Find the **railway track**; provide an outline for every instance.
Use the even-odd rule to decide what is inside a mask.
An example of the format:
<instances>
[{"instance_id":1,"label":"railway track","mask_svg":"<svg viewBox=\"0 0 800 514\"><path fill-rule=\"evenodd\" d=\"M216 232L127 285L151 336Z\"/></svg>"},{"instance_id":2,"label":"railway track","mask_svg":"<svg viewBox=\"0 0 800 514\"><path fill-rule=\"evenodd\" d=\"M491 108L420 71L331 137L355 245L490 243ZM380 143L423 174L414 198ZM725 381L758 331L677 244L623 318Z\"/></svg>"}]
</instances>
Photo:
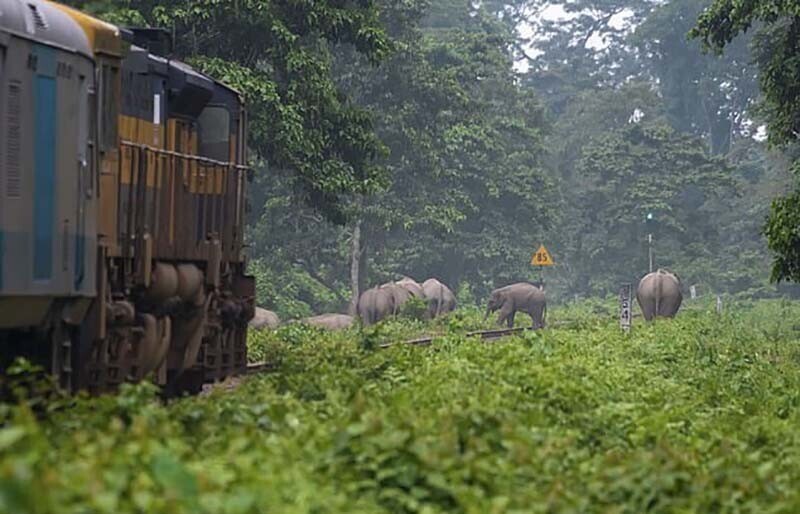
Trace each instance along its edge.
<instances>
[{"instance_id":1,"label":"railway track","mask_svg":"<svg viewBox=\"0 0 800 514\"><path fill-rule=\"evenodd\" d=\"M500 339L527 331L534 330L530 327L522 327L518 328L485 330L469 332L465 334L468 337L478 337L484 341L492 341ZM438 334L436 335L428 336L421 338L406 341L387 343L379 346L383 349L401 345L418 346L427 346L432 344L433 340L445 334Z\"/></svg>"},{"instance_id":2,"label":"railway track","mask_svg":"<svg viewBox=\"0 0 800 514\"><path fill-rule=\"evenodd\" d=\"M474 331L463 334L467 337L477 337L486 342L495 341L514 335L534 330L532 327L521 327L517 328L484 330L480 331ZM379 346L380 349L386 349L398 346L430 346L436 338L442 337L447 334L435 334L428 336L410 340L386 343ZM272 363L262 362L248 364L245 375L255 375L263 373L269 373L278 371L278 367ZM548 326L565 326L573 323L568 321L557 321Z\"/></svg>"}]
</instances>

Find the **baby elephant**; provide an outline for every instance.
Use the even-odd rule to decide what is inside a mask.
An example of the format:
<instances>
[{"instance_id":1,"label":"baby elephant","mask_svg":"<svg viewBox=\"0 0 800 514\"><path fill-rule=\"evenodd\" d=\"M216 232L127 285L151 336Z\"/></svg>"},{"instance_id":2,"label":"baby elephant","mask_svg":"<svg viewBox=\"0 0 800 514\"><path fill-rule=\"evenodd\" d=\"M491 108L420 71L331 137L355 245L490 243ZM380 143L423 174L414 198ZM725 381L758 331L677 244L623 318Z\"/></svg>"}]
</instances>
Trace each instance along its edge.
<instances>
[{"instance_id":1,"label":"baby elephant","mask_svg":"<svg viewBox=\"0 0 800 514\"><path fill-rule=\"evenodd\" d=\"M309 325L329 330L341 330L349 328L354 324L354 317L344 314L324 314L307 318L302 321Z\"/></svg>"},{"instance_id":2,"label":"baby elephant","mask_svg":"<svg viewBox=\"0 0 800 514\"><path fill-rule=\"evenodd\" d=\"M499 311L498 325L507 322L509 328L513 328L516 312L521 311L530 315L533 321L532 325L534 329L544 328L544 320L546 312L546 303L544 291L529 283L516 283L493 291L490 297L485 318L486 320L492 312Z\"/></svg>"},{"instance_id":3,"label":"baby elephant","mask_svg":"<svg viewBox=\"0 0 800 514\"><path fill-rule=\"evenodd\" d=\"M657 317L665 317L672 318L677 314L682 302L682 296L680 280L676 275L668 271L660 269L655 272L648 274L640 281L637 291L637 301L646 320L650 321Z\"/></svg>"}]
</instances>

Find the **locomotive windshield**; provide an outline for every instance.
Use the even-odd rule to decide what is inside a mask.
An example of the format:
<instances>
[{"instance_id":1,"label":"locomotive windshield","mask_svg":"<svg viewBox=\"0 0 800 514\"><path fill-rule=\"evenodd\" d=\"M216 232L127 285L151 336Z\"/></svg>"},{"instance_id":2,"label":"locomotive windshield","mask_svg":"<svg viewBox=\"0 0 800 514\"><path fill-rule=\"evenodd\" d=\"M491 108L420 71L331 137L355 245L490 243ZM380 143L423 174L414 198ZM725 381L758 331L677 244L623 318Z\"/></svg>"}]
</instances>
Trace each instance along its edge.
<instances>
[{"instance_id":1,"label":"locomotive windshield","mask_svg":"<svg viewBox=\"0 0 800 514\"><path fill-rule=\"evenodd\" d=\"M217 106L208 106L203 111L198 119L199 154L205 157L219 161L226 162L230 161L230 113L225 107Z\"/></svg>"}]
</instances>

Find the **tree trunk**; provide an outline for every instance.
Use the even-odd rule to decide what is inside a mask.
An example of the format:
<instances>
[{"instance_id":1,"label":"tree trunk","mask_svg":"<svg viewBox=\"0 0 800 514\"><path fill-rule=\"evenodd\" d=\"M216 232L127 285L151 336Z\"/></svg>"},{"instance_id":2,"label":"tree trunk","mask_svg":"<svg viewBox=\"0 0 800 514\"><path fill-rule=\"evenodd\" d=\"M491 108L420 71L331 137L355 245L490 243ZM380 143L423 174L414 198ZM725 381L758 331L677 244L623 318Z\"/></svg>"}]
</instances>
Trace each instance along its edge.
<instances>
[{"instance_id":1,"label":"tree trunk","mask_svg":"<svg viewBox=\"0 0 800 514\"><path fill-rule=\"evenodd\" d=\"M351 290L352 296L349 309L349 313L355 316L357 313L357 303L363 288L364 266L363 258L364 254L364 246L362 236L362 220L360 212L354 224L352 239L351 258L350 274Z\"/></svg>"}]
</instances>

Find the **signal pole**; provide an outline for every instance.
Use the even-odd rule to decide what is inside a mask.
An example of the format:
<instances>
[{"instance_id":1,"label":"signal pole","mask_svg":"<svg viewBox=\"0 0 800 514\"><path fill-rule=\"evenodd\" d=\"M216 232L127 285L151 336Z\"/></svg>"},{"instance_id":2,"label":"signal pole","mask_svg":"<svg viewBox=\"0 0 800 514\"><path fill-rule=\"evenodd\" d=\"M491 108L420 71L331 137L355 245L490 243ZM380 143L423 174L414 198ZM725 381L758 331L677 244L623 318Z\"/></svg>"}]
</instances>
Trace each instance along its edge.
<instances>
[{"instance_id":1,"label":"signal pole","mask_svg":"<svg viewBox=\"0 0 800 514\"><path fill-rule=\"evenodd\" d=\"M648 243L649 265L649 272L652 273L653 271L654 264L653 259L653 250L652 245L653 239L652 234L648 234Z\"/></svg>"}]
</instances>

